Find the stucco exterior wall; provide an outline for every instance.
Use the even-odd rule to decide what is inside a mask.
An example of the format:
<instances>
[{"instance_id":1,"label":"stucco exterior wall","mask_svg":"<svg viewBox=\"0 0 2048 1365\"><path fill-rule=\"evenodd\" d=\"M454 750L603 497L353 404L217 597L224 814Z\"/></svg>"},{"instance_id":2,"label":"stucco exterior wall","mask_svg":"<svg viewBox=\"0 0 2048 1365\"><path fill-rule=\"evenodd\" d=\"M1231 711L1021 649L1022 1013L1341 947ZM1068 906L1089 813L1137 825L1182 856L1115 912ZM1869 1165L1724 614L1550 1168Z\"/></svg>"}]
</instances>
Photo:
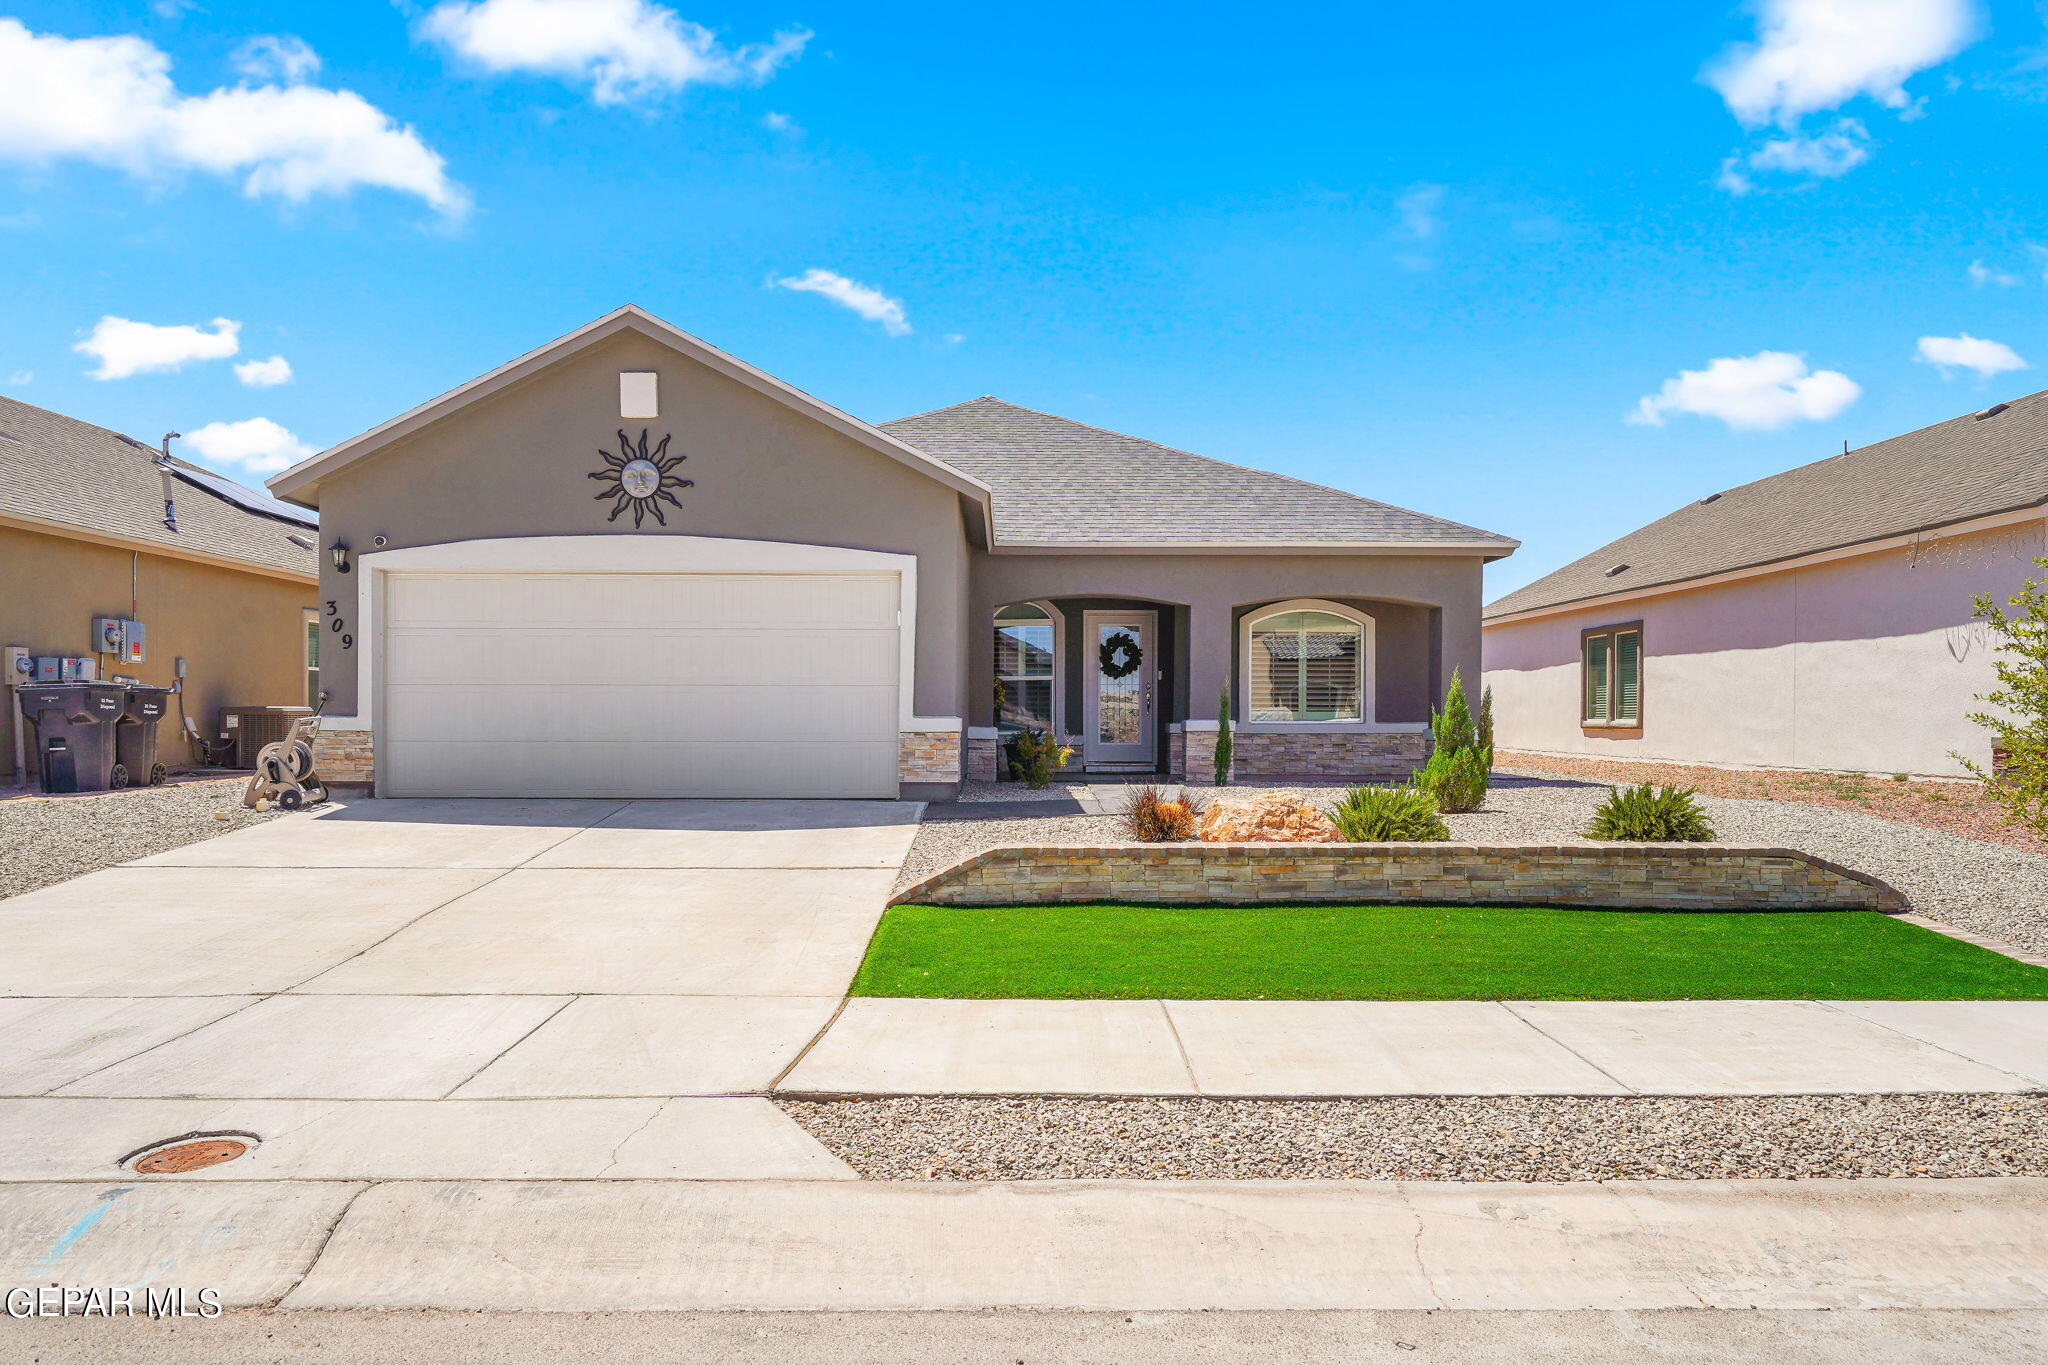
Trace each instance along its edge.
<instances>
[{"instance_id":1,"label":"stucco exterior wall","mask_svg":"<svg viewBox=\"0 0 2048 1365\"><path fill-rule=\"evenodd\" d=\"M968 553L959 496L946 486L644 336L628 333L570 356L524 383L465 408L321 481L322 548L340 539L364 554L381 534L393 549L497 537L584 535L690 535L838 546L919 556L914 705L920 716L959 716ZM676 472L695 484L676 493L682 508L663 505L667 526L648 520L635 530L630 513L613 522L588 473L603 466L599 449L617 449L619 429L674 434L670 452L689 456ZM619 418L620 371L654 371L658 376L661 417L644 421ZM324 676L334 714L355 713L360 641L349 654L337 650ZM338 575L323 553L321 599L353 602L355 577Z\"/></svg>"},{"instance_id":2,"label":"stucco exterior wall","mask_svg":"<svg viewBox=\"0 0 2048 1365\"><path fill-rule=\"evenodd\" d=\"M227 705L304 705L307 699L303 613L316 604L314 585L0 526L0 644L25 646L35 654L85 655L92 652L91 625L96 616L130 617L132 587L136 617L148 628L148 661L130 666L100 655L101 676L118 672L149 684L170 685L179 655L189 661L183 704L205 733L215 734L218 708ZM179 737L176 705L159 728L159 761L175 764L190 762L190 750ZM15 770L12 720L0 725L0 775Z\"/></svg>"},{"instance_id":3,"label":"stucco exterior wall","mask_svg":"<svg viewBox=\"0 0 2048 1365\"><path fill-rule=\"evenodd\" d=\"M1738 766L1963 775L1951 750L1988 764L1988 733L1964 719L1993 683L1989 634L1971 616L1975 594L2010 595L2043 551L2042 522L1930 539L1920 544L1708 587L1485 628L1486 681L1494 688L1498 742L1502 748ZM1641 734L1609 734L1580 725L1580 631L1635 620L1644 622Z\"/></svg>"}]
</instances>

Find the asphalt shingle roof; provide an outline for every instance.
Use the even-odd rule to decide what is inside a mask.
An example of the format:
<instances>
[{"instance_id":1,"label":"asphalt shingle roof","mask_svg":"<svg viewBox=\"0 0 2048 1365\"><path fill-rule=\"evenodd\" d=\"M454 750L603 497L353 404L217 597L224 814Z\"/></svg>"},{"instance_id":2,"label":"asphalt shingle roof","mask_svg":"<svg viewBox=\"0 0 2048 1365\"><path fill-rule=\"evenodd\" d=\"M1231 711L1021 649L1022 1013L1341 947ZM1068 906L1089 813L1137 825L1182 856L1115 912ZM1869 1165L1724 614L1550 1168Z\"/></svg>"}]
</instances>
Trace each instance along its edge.
<instances>
[{"instance_id":1,"label":"asphalt shingle roof","mask_svg":"<svg viewBox=\"0 0 2048 1365\"><path fill-rule=\"evenodd\" d=\"M1506 537L1274 473L1237 466L983 396L951 407L880 424L890 435L992 488L996 539L1005 543L1073 546L1144 544L1272 544L1343 543L1496 544L1504 554L1517 543Z\"/></svg>"},{"instance_id":2,"label":"asphalt shingle roof","mask_svg":"<svg viewBox=\"0 0 2048 1365\"><path fill-rule=\"evenodd\" d=\"M290 541L292 533L314 542L312 513L278 504L263 493L235 485L252 505L274 507L273 513L255 511L198 482L221 477L174 459L174 469L195 471L196 477L178 477L173 488L178 530L163 525L162 477L154 465L155 450L118 433L6 397L0 397L0 512L311 575L317 570L317 550Z\"/></svg>"},{"instance_id":3,"label":"asphalt shingle roof","mask_svg":"<svg viewBox=\"0 0 2048 1365\"><path fill-rule=\"evenodd\" d=\"M2048 390L2011 401L2001 411L1969 414L1753 482L1687 505L1488 605L1488 619L1641 588L1674 583L1932 529L2048 502Z\"/></svg>"}]
</instances>

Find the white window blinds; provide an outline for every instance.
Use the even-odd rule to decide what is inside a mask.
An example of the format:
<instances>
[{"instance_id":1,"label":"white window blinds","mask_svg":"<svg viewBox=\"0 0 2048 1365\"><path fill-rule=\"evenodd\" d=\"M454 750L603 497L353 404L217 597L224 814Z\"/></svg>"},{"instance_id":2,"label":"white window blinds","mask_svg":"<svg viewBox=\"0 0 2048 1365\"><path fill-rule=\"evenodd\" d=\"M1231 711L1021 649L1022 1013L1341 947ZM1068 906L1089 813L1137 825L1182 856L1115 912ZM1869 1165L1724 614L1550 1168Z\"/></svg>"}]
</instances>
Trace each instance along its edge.
<instances>
[{"instance_id":1,"label":"white window blinds","mask_svg":"<svg viewBox=\"0 0 2048 1365\"><path fill-rule=\"evenodd\" d=\"M1249 718L1256 721L1356 721L1361 719L1364 656L1362 628L1353 621L1325 612L1303 611L1278 614L1252 623L1248 656Z\"/></svg>"}]
</instances>

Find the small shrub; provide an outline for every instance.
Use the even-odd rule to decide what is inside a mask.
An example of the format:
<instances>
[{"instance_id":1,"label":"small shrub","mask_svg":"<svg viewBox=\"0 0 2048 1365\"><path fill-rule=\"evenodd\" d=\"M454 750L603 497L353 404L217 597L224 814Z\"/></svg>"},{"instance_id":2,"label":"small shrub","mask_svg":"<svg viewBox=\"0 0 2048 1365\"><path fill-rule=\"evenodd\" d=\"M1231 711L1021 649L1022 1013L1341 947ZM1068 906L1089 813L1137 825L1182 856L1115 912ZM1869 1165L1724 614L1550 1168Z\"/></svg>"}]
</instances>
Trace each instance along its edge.
<instances>
[{"instance_id":1,"label":"small shrub","mask_svg":"<svg viewBox=\"0 0 2048 1365\"><path fill-rule=\"evenodd\" d=\"M1219 695L1219 724L1214 752L1214 785L1221 787L1228 786L1230 782L1234 748L1230 694L1226 685Z\"/></svg>"},{"instance_id":2,"label":"small shrub","mask_svg":"<svg viewBox=\"0 0 2048 1365\"><path fill-rule=\"evenodd\" d=\"M1403 842L1448 840L1451 834L1429 793L1416 787L1363 786L1351 788L1330 812L1330 818L1348 842Z\"/></svg>"},{"instance_id":3,"label":"small shrub","mask_svg":"<svg viewBox=\"0 0 2048 1365\"><path fill-rule=\"evenodd\" d=\"M1474 747L1451 750L1436 749L1426 764L1410 781L1413 786L1429 796L1434 806L1445 813L1467 813L1478 810L1483 803L1490 785L1490 775L1484 750Z\"/></svg>"},{"instance_id":4,"label":"small shrub","mask_svg":"<svg viewBox=\"0 0 2048 1365\"><path fill-rule=\"evenodd\" d=\"M1711 842L1718 836L1696 801L1694 789L1657 787L1647 784L1613 789L1594 814L1585 834L1599 840L1637 842Z\"/></svg>"},{"instance_id":5,"label":"small shrub","mask_svg":"<svg viewBox=\"0 0 2048 1365\"><path fill-rule=\"evenodd\" d=\"M2005 810L2008 820L2041 834L2048 834L2048 579L2028 577L2002 608L1988 593L1974 598L1974 614L1995 638L1992 664L1997 687L1975 699L1986 706L1966 718L1990 732L1991 761L1988 768L1959 753L1953 753L1967 771L1985 783L1985 792ZM2048 570L2048 558L2036 558L2035 565Z\"/></svg>"},{"instance_id":6,"label":"small shrub","mask_svg":"<svg viewBox=\"0 0 2048 1365\"><path fill-rule=\"evenodd\" d=\"M1480 809L1489 787L1492 762L1490 699L1482 702L1483 729L1473 719L1459 672L1454 670L1443 708L1432 713L1432 751L1423 768L1412 777L1411 784L1431 795L1437 808L1444 813L1463 813Z\"/></svg>"},{"instance_id":7,"label":"small shrub","mask_svg":"<svg viewBox=\"0 0 2048 1365\"><path fill-rule=\"evenodd\" d=\"M1156 786L1142 786L1134 791L1125 810L1119 818L1122 832L1136 842L1181 842L1195 839L1203 807L1203 800L1189 792L1169 801Z\"/></svg>"},{"instance_id":8,"label":"small shrub","mask_svg":"<svg viewBox=\"0 0 2048 1365\"><path fill-rule=\"evenodd\" d=\"M1075 752L1072 747L1062 744L1049 733L1026 730L1015 734L1008 743L1013 767L1028 788L1041 789L1049 786L1053 771L1064 768Z\"/></svg>"}]
</instances>

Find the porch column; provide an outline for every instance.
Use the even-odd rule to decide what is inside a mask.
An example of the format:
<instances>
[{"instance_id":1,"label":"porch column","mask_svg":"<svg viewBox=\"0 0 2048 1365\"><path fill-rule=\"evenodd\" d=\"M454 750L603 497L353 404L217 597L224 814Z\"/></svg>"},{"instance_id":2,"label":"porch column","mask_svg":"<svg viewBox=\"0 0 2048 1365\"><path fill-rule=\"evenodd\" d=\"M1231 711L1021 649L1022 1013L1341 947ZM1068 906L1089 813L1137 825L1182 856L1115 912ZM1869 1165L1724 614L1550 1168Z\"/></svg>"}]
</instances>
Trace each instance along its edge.
<instances>
[{"instance_id":1,"label":"porch column","mask_svg":"<svg viewBox=\"0 0 2048 1365\"><path fill-rule=\"evenodd\" d=\"M1206 786L1214 780L1214 748L1221 693L1232 677L1234 665L1233 613L1231 602L1213 599L1198 599L1190 604L1187 613L1187 653L1188 707L1182 742L1180 766L1187 783ZM1232 705L1234 716L1243 706L1233 687Z\"/></svg>"}]
</instances>

